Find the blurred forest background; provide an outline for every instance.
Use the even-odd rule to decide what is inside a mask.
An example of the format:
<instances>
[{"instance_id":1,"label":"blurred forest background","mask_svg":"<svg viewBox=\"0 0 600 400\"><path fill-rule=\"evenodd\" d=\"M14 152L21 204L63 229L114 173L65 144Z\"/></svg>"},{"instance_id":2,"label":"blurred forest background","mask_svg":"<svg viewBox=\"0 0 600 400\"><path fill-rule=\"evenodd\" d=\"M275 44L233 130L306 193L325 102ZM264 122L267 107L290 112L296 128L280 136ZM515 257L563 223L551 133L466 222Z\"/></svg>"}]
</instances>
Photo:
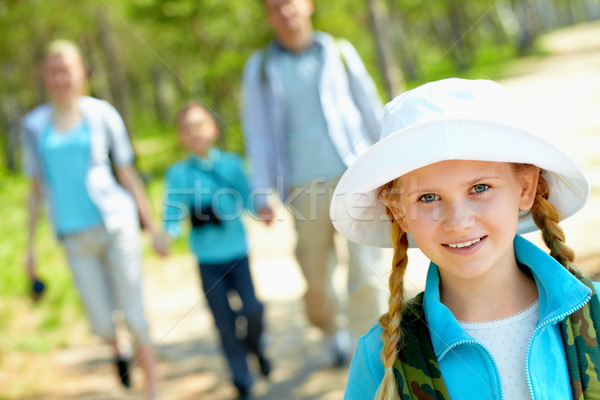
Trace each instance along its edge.
<instances>
[{"instance_id":1,"label":"blurred forest background","mask_svg":"<svg viewBox=\"0 0 600 400\"><path fill-rule=\"evenodd\" d=\"M240 101L240 78L244 63L254 49L265 45L269 39L269 29L264 21L260 0L92 0L84 1L62 0L1 0L0 5L0 68L3 78L0 82L0 106L3 167L16 172L17 124L22 114L47 99L40 72L45 43L54 38L70 38L82 47L91 72L90 94L112 102L121 113L134 137L152 134L171 124L173 111L186 99L196 97L215 110L224 126L223 146L234 151L243 151L239 121ZM482 75L490 75L495 65L496 75L505 61L531 51L539 33L576 23L600 18L600 2L596 0L339 0L335 1L315 1L315 26L354 43L380 88L385 101L405 88L450 75L473 75L474 68Z\"/></svg>"},{"instance_id":2,"label":"blurred forest background","mask_svg":"<svg viewBox=\"0 0 600 400\"><path fill-rule=\"evenodd\" d=\"M199 100L215 111L220 120L223 133L219 145L228 150L243 153L243 137L240 124L241 78L244 63L253 51L267 44L270 36L259 0L0 0L0 185L0 333L0 369L4 353L15 350L43 352L70 343L59 328L82 317L68 269L46 222L41 223L37 237L39 272L49 286L44 301L33 308L26 297L29 287L24 271L27 181L20 171L19 120L28 111L47 100L41 72L44 47L51 39L64 38L73 40L81 46L90 71L90 94L110 101L121 113L129 129L137 156L137 166L145 177L157 219L161 209L162 176L168 164L184 155L175 141L173 117L178 107L191 98ZM315 1L314 27L351 41L360 52L385 101L406 89L430 81L451 76L499 78L509 75L511 62L523 56L543 55L543 49L536 47L536 38L543 33L582 22L600 19L600 0L347 0ZM185 243L181 241L175 248L184 251ZM34 315L27 320L22 315Z\"/></svg>"}]
</instances>

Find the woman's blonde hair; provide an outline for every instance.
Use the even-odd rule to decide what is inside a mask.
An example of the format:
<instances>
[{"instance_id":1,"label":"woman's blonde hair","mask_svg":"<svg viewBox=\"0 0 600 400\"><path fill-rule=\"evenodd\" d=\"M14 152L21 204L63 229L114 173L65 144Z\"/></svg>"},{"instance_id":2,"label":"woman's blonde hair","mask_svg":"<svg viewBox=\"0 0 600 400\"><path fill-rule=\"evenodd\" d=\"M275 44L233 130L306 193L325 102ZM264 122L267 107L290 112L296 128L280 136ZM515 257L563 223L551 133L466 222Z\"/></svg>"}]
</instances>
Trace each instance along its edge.
<instances>
[{"instance_id":1,"label":"woman's blonde hair","mask_svg":"<svg viewBox=\"0 0 600 400\"><path fill-rule=\"evenodd\" d=\"M72 41L64 39L58 39L54 40L47 45L45 53L46 58L53 55L73 54L79 56L82 60L82 53L78 45Z\"/></svg>"},{"instance_id":2,"label":"woman's blonde hair","mask_svg":"<svg viewBox=\"0 0 600 400\"><path fill-rule=\"evenodd\" d=\"M394 216L399 214L400 210L395 207L399 204L399 191L394 189L400 179L396 179L382 186L379 191L378 197L386 206L386 213L392 225L391 234L394 245L394 254L392 262L392 270L389 280L390 295L388 312L380 318L379 323L383 329L382 334L383 346L381 357L385 369L383 378L375 397L376 400L401 400L393 369L394 364L397 360L402 341L402 332L400 328L404 309L404 291L403 280L408 260L407 250L408 246L407 234L400 227ZM526 169L535 168L539 170L539 175L535 199L530 211L534 221L540 230L543 239L546 245L550 250L550 255L575 276L580 277L581 273L574 264L574 251L566 245L564 232L559 225L559 215L555 208L548 200L550 193L548 184L542 175L543 171L530 164L513 164L514 169L517 174Z\"/></svg>"}]
</instances>

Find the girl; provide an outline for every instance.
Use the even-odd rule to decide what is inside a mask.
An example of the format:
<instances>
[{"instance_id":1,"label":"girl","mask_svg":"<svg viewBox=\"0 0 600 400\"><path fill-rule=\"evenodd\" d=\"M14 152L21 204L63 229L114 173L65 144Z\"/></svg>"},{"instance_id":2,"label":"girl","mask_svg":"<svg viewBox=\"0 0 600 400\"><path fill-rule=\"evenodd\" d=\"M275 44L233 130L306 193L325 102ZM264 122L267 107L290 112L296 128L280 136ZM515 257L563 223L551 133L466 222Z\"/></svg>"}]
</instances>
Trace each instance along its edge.
<instances>
[{"instance_id":1,"label":"girl","mask_svg":"<svg viewBox=\"0 0 600 400\"><path fill-rule=\"evenodd\" d=\"M582 208L589 194L589 185L581 171L568 156L544 140L518 128L511 118L510 103L501 87L492 81L449 79L423 85L396 98L386 106L381 141L364 153L342 177L334 194L330 213L337 229L349 239L369 245L394 248L388 313L359 342L350 370L344 399L585 399L600 395L600 351L596 340L600 311L595 286L574 267L574 253L566 244L558 222ZM407 247L416 245L431 260L424 293L405 303L403 296L403 277L407 263ZM535 230L540 229L550 255L518 235Z\"/></svg>"},{"instance_id":2,"label":"girl","mask_svg":"<svg viewBox=\"0 0 600 400\"><path fill-rule=\"evenodd\" d=\"M141 287L141 258L138 213L143 225L152 236L155 249L159 254L164 254L163 240L152 228L150 207L143 185L133 165L133 151L123 122L117 111L107 102L84 95L87 83L86 72L79 49L70 41L58 40L49 45L43 66L44 78L51 101L38 107L23 118L23 138L27 173L32 179L31 194L29 200L29 241L27 251L27 270L31 279L35 281L34 236L40 199L46 200L55 234L65 249L74 280L83 302L94 333L113 345L116 357L115 363L123 385L129 387L129 366L117 339L112 314L115 309L122 311L126 325L135 341L137 361L145 373L147 399L154 398L156 389L155 364L147 322L144 316ZM111 170L110 156L115 167L116 179Z\"/></svg>"}]
</instances>

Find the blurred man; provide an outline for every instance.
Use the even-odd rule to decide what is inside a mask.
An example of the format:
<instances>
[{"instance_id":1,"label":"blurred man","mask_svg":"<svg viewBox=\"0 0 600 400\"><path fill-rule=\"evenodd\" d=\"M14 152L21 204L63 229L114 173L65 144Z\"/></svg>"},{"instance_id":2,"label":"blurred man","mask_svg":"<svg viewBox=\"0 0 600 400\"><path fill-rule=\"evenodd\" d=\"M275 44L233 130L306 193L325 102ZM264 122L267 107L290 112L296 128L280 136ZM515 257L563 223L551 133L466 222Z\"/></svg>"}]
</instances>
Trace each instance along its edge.
<instances>
[{"instance_id":1,"label":"blurred man","mask_svg":"<svg viewBox=\"0 0 600 400\"><path fill-rule=\"evenodd\" d=\"M330 196L340 177L357 156L378 139L382 105L375 86L357 52L349 42L335 39L329 34L312 30L313 4L311 0L263 0L266 18L276 37L266 48L255 52L245 66L243 81L243 128L247 143L247 154L253 166L251 181L255 193L266 193L275 188L294 216L297 239L295 254L307 282L307 290L304 297L307 317L313 325L319 327L326 336L326 343L334 365L340 366L346 363L355 342L378 318L381 313L378 274L381 262L379 250L348 242L348 304L346 316L341 312L340 302L331 282L335 263L334 230L329 217ZM273 213L265 196L256 198L259 215L268 222L272 221Z\"/></svg>"}]
</instances>

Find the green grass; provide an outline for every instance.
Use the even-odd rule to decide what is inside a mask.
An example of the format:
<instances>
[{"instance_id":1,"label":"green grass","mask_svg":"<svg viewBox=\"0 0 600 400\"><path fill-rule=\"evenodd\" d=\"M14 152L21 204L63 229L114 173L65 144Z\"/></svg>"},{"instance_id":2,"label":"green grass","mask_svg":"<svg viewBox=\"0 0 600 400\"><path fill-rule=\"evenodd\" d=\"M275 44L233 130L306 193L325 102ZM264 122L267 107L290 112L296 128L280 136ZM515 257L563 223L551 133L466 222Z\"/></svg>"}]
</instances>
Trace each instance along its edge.
<instances>
[{"instance_id":1,"label":"green grass","mask_svg":"<svg viewBox=\"0 0 600 400\"><path fill-rule=\"evenodd\" d=\"M13 175L2 169L0 183L0 196L2 207L0 207L0 219L4 228L0 245L0 258L2 267L0 271L0 292L2 296L8 295L25 294L29 288L28 283L25 279L25 254L27 238L27 216L26 205L29 187L29 182L27 178L21 175ZM37 261L41 278L56 273L53 266L60 264L62 259L62 255L55 245L50 228L46 220L42 220L38 226L37 239L38 244Z\"/></svg>"},{"instance_id":2,"label":"green grass","mask_svg":"<svg viewBox=\"0 0 600 400\"><path fill-rule=\"evenodd\" d=\"M64 326L74 320L81 320L82 313L63 254L56 242L46 218L40 219L36 237L36 257L37 273L40 279L46 283L47 290L39 303L34 304L29 297L30 283L25 271L25 256L27 237L27 219L26 202L29 185L28 179L21 175L13 175L2 169L0 183L0 197L3 205L0 209L0 220L3 226L2 239L0 245L0 329L3 333L0 337L0 360L3 352L14 350L46 351L63 343L60 333Z\"/></svg>"},{"instance_id":3,"label":"green grass","mask_svg":"<svg viewBox=\"0 0 600 400\"><path fill-rule=\"evenodd\" d=\"M64 335L65 328L75 325L87 333L87 323L62 249L55 239L48 221L43 211L37 225L35 242L37 275L46 285L46 290L41 300L35 304L29 297L30 283L25 271L25 256L27 240L27 199L29 191L29 179L22 174L11 173L5 169L0 169L0 218L2 229L0 244L0 329L0 366L3 354L12 351L43 352L68 345L70 338ZM159 227L162 204L163 178L165 170L169 164L185 156L185 152L180 149L172 132L168 132L156 126L152 132L134 140L138 170L143 171L157 226ZM184 237L174 241L171 252L175 254L188 251L187 242ZM144 250L144 257L154 256L148 245Z\"/></svg>"}]
</instances>

